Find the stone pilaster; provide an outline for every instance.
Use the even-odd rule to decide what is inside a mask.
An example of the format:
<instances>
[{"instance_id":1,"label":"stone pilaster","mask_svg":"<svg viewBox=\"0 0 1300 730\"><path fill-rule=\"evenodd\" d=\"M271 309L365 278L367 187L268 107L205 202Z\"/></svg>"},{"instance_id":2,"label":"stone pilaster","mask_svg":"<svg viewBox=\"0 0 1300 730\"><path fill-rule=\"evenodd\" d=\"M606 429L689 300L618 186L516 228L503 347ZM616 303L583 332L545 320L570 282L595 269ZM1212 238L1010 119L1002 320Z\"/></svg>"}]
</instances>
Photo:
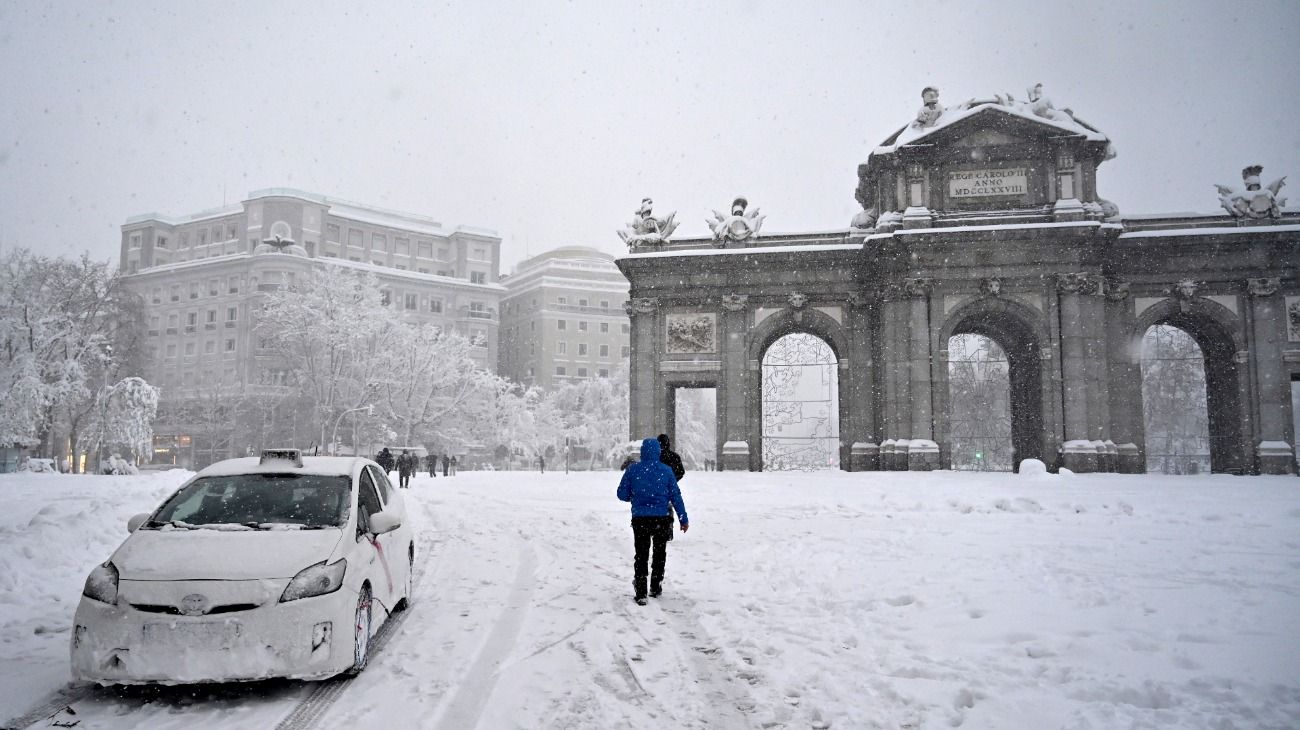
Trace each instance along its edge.
<instances>
[{"instance_id":1,"label":"stone pilaster","mask_svg":"<svg viewBox=\"0 0 1300 730\"><path fill-rule=\"evenodd\" d=\"M629 440L637 441L665 431L667 416L664 411L667 405L659 386L658 362L660 358L659 311L657 299L640 297L625 303L624 308L630 319L632 354L634 361L631 368L630 399L631 414Z\"/></svg>"},{"instance_id":2,"label":"stone pilaster","mask_svg":"<svg viewBox=\"0 0 1300 730\"><path fill-rule=\"evenodd\" d=\"M1258 411L1255 444L1258 467L1261 474L1286 474L1295 472L1295 459L1292 444L1287 441L1287 418L1290 402L1290 375L1284 371L1282 350L1286 339L1285 329L1287 317L1283 297L1278 295L1280 280L1276 277L1248 279L1249 309L1248 351L1249 362L1255 386Z\"/></svg>"},{"instance_id":3,"label":"stone pilaster","mask_svg":"<svg viewBox=\"0 0 1300 730\"><path fill-rule=\"evenodd\" d=\"M751 379L747 358L748 295L726 294L721 299L722 381L719 394L722 404L724 443L721 448L720 466L724 470L747 470L751 468L749 447L746 436L748 426Z\"/></svg>"},{"instance_id":4,"label":"stone pilaster","mask_svg":"<svg viewBox=\"0 0 1300 730\"><path fill-rule=\"evenodd\" d=\"M1062 465L1076 472L1093 472L1105 467L1105 459L1099 456L1097 445L1104 436L1107 408L1105 392L1101 386L1104 369L1104 329L1105 313L1101 296L1104 286L1099 276L1084 273L1068 273L1057 276L1057 286L1061 323L1061 367L1066 441L1062 447Z\"/></svg>"},{"instance_id":5,"label":"stone pilaster","mask_svg":"<svg viewBox=\"0 0 1300 730\"><path fill-rule=\"evenodd\" d=\"M848 371L840 371L845 377L841 385L840 398L843 403L846 398L849 408L848 433L841 433L841 441L851 444L847 466L849 471L872 470L879 468L878 448L873 441L872 435L875 431L872 388L874 364L871 349L871 334L870 329L871 303L861 294L854 292L849 295L845 308L845 326L848 339ZM865 451L859 451L858 446L871 446L870 455Z\"/></svg>"}]
</instances>

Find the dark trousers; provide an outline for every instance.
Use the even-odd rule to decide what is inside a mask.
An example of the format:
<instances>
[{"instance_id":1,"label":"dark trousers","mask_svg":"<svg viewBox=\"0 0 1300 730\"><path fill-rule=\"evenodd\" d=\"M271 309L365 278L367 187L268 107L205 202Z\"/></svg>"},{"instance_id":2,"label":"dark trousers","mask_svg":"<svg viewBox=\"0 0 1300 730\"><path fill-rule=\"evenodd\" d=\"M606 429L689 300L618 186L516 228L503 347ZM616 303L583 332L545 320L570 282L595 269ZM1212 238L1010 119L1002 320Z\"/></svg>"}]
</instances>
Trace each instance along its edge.
<instances>
[{"instance_id":1,"label":"dark trousers","mask_svg":"<svg viewBox=\"0 0 1300 730\"><path fill-rule=\"evenodd\" d=\"M409 486L409 482L411 477L410 473L406 472L399 472L399 484L400 488L405 488Z\"/></svg>"},{"instance_id":2,"label":"dark trousers","mask_svg":"<svg viewBox=\"0 0 1300 730\"><path fill-rule=\"evenodd\" d=\"M634 561L634 579L633 584L635 595L643 598L646 594L646 580L649 573L651 591L658 594L663 579L666 560L666 546L672 535L673 525L671 515L662 517L633 517L631 523L634 535L635 556ZM649 556L653 546L653 557Z\"/></svg>"}]
</instances>

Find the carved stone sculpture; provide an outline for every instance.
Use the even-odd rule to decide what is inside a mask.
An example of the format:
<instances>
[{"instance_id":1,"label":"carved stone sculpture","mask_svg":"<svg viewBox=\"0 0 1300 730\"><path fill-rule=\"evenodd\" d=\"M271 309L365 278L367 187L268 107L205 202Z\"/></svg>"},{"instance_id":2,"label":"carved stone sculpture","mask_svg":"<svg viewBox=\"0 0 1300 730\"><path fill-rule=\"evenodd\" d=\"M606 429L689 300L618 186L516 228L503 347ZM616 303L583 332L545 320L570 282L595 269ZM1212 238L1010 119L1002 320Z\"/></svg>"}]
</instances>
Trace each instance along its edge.
<instances>
[{"instance_id":1,"label":"carved stone sculpture","mask_svg":"<svg viewBox=\"0 0 1300 730\"><path fill-rule=\"evenodd\" d=\"M916 298L921 298L926 296L930 293L933 283L933 279L928 277L906 278L903 283L903 292L907 297Z\"/></svg>"},{"instance_id":2,"label":"carved stone sculpture","mask_svg":"<svg viewBox=\"0 0 1300 730\"><path fill-rule=\"evenodd\" d=\"M802 322L805 310L808 303L808 299L806 295L798 292L794 292L789 295L787 299L788 306L794 310L793 315L795 322L800 323Z\"/></svg>"},{"instance_id":3,"label":"carved stone sculpture","mask_svg":"<svg viewBox=\"0 0 1300 730\"><path fill-rule=\"evenodd\" d=\"M943 114L944 108L939 102L939 90L934 87L926 87L922 92L923 105L919 110L913 126L919 128L925 128L932 127Z\"/></svg>"},{"instance_id":4,"label":"carved stone sculpture","mask_svg":"<svg viewBox=\"0 0 1300 730\"><path fill-rule=\"evenodd\" d=\"M1127 298L1130 294L1130 282L1122 281L1115 279L1110 279L1106 281L1106 298L1111 301L1121 301Z\"/></svg>"},{"instance_id":5,"label":"carved stone sculpture","mask_svg":"<svg viewBox=\"0 0 1300 730\"><path fill-rule=\"evenodd\" d=\"M866 208L855 215L850 224L851 230L864 231L872 230L875 228L878 215L874 207L870 208Z\"/></svg>"},{"instance_id":6,"label":"carved stone sculpture","mask_svg":"<svg viewBox=\"0 0 1300 730\"><path fill-rule=\"evenodd\" d=\"M1190 299L1196 297L1199 287L1199 282L1189 278L1178 281L1171 289L1171 293L1181 299Z\"/></svg>"},{"instance_id":7,"label":"carved stone sculpture","mask_svg":"<svg viewBox=\"0 0 1300 730\"><path fill-rule=\"evenodd\" d=\"M1259 176L1263 168L1257 164L1242 169L1243 189L1216 184L1221 204L1229 214L1236 218L1260 219L1267 218L1279 218L1287 199L1279 194L1285 183L1286 176L1277 179L1262 187Z\"/></svg>"},{"instance_id":8,"label":"carved stone sculpture","mask_svg":"<svg viewBox=\"0 0 1300 730\"><path fill-rule=\"evenodd\" d=\"M718 244L723 244L729 241L737 242L746 240L752 237L756 237L766 216L760 215L757 207L747 213L748 200L741 195L734 200L731 208L730 215L725 216L717 210L712 211L714 218L705 220L713 234L714 241Z\"/></svg>"},{"instance_id":9,"label":"carved stone sculpture","mask_svg":"<svg viewBox=\"0 0 1300 730\"><path fill-rule=\"evenodd\" d=\"M1097 295L1102 293L1104 288L1101 279L1090 275L1085 272L1073 272L1057 275L1057 288L1060 293L1075 293L1089 295Z\"/></svg>"},{"instance_id":10,"label":"carved stone sculpture","mask_svg":"<svg viewBox=\"0 0 1300 730\"><path fill-rule=\"evenodd\" d=\"M653 298L638 298L632 301L633 311L638 314L649 314L654 312L657 306L657 301Z\"/></svg>"},{"instance_id":11,"label":"carved stone sculpture","mask_svg":"<svg viewBox=\"0 0 1300 730\"><path fill-rule=\"evenodd\" d=\"M1067 122L1074 122L1073 111L1069 109L1056 110L1050 99L1043 95L1043 83L1038 83L1027 89L1028 100L1026 104L1027 110L1037 116L1054 121Z\"/></svg>"},{"instance_id":12,"label":"carved stone sculpture","mask_svg":"<svg viewBox=\"0 0 1300 730\"><path fill-rule=\"evenodd\" d=\"M1000 295L1001 291L1001 281L999 277L990 277L982 280L980 286L980 291L984 296L995 297Z\"/></svg>"},{"instance_id":13,"label":"carved stone sculpture","mask_svg":"<svg viewBox=\"0 0 1300 730\"><path fill-rule=\"evenodd\" d=\"M674 221L675 211L664 218L657 218L652 215L653 200L649 198L644 198L633 219L626 229L617 232L631 252L640 247L661 247L668 242L678 223Z\"/></svg>"}]
</instances>

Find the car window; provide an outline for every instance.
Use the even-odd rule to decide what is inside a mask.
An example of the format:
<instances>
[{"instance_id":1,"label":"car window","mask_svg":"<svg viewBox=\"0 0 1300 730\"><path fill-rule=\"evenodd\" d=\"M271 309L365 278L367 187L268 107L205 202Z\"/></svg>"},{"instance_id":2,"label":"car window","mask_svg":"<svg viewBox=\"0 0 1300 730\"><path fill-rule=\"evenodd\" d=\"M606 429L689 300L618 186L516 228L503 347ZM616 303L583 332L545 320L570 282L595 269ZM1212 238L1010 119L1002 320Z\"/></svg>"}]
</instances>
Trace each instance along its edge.
<instances>
[{"instance_id":1,"label":"car window","mask_svg":"<svg viewBox=\"0 0 1300 730\"><path fill-rule=\"evenodd\" d=\"M391 482L385 474L381 470L376 467L368 465L366 469L371 475L375 485L377 486L382 501L384 505L388 505L392 501L394 493Z\"/></svg>"},{"instance_id":2,"label":"car window","mask_svg":"<svg viewBox=\"0 0 1300 730\"><path fill-rule=\"evenodd\" d=\"M369 520L370 516L382 510L382 506L372 480L369 475L368 470L363 470L359 481L358 498L358 516L357 525L358 535L370 533Z\"/></svg>"},{"instance_id":3,"label":"car window","mask_svg":"<svg viewBox=\"0 0 1300 730\"><path fill-rule=\"evenodd\" d=\"M162 505L146 527L170 526L179 527L234 524L261 528L276 525L295 525L305 527L341 527L347 522L350 492L349 479L344 476L301 474L244 474L205 477L197 479L176 492Z\"/></svg>"}]
</instances>

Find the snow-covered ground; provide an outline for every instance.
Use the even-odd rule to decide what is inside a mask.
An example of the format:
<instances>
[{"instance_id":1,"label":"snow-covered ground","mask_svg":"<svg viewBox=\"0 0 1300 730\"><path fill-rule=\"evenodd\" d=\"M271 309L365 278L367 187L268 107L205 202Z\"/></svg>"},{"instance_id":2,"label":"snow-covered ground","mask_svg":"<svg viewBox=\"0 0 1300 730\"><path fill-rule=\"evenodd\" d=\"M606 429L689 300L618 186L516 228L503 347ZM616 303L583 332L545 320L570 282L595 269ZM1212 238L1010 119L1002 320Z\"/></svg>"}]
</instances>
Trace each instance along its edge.
<instances>
[{"instance_id":1,"label":"snow-covered ground","mask_svg":"<svg viewBox=\"0 0 1300 730\"><path fill-rule=\"evenodd\" d=\"M1300 481L1295 478L1056 476L820 472L788 474L692 473L682 482L693 529L670 544L665 596L643 608L630 602L631 543L626 506L613 498L618 474L465 473L452 479L416 478L410 499L422 520L424 571L410 615L361 677L347 685L321 725L325 727L548 728L782 727L797 728L1300 728ZM2 476L0 484L0 720L21 714L67 682L68 629L85 574L125 536L126 517L151 507L186 475L173 472L139 477ZM266 683L199 690L96 692L79 708L80 727L275 726L314 685Z\"/></svg>"}]
</instances>

